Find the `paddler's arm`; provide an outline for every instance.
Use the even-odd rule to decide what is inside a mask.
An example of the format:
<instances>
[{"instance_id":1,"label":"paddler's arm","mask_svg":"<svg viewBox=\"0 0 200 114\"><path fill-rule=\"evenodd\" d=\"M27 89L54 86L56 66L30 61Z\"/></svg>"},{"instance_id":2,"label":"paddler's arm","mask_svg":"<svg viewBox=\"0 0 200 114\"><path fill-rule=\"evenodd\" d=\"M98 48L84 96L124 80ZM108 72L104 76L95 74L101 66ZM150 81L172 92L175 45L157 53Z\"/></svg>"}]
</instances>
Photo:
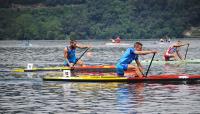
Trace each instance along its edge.
<instances>
[{"instance_id":1,"label":"paddler's arm","mask_svg":"<svg viewBox=\"0 0 200 114\"><path fill-rule=\"evenodd\" d=\"M177 44L177 43L172 46L177 47L181 47L187 45L189 45L189 43L185 43Z\"/></svg>"},{"instance_id":2,"label":"paddler's arm","mask_svg":"<svg viewBox=\"0 0 200 114\"><path fill-rule=\"evenodd\" d=\"M183 60L181 55L178 49L177 48L176 52L178 56L180 59L181 60Z\"/></svg>"},{"instance_id":3,"label":"paddler's arm","mask_svg":"<svg viewBox=\"0 0 200 114\"><path fill-rule=\"evenodd\" d=\"M141 64L139 60L135 60L136 63L141 72L143 72L143 69Z\"/></svg>"},{"instance_id":4,"label":"paddler's arm","mask_svg":"<svg viewBox=\"0 0 200 114\"><path fill-rule=\"evenodd\" d=\"M144 55L153 53L157 53L157 51L135 51L136 54L140 55Z\"/></svg>"},{"instance_id":5,"label":"paddler's arm","mask_svg":"<svg viewBox=\"0 0 200 114\"><path fill-rule=\"evenodd\" d=\"M64 48L64 57L68 65L71 67L73 66L73 63L70 63L68 59L68 49L66 48Z\"/></svg>"},{"instance_id":6,"label":"paddler's arm","mask_svg":"<svg viewBox=\"0 0 200 114\"><path fill-rule=\"evenodd\" d=\"M77 44L77 48L85 49L86 48L91 48L91 46L87 45L83 45Z\"/></svg>"}]
</instances>

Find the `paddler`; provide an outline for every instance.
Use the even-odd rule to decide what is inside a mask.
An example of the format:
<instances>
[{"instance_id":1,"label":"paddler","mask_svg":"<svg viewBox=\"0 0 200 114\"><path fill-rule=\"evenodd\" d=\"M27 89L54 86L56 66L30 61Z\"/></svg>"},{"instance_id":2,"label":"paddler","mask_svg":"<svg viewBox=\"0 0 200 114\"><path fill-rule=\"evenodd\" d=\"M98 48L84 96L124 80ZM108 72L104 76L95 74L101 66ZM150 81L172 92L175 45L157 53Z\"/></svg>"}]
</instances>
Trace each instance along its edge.
<instances>
[{"instance_id":1,"label":"paddler","mask_svg":"<svg viewBox=\"0 0 200 114\"><path fill-rule=\"evenodd\" d=\"M67 66L72 67L75 62L76 64L77 64L81 66L83 65L83 61L81 60L79 60L77 61L76 53L76 48L81 48L82 49L86 48L90 48L90 46L78 45L76 40L71 39L70 41L70 45L65 47L64 50L64 58L65 58L64 62L64 66ZM76 63L76 62L76 61L78 62Z\"/></svg>"},{"instance_id":2,"label":"paddler","mask_svg":"<svg viewBox=\"0 0 200 114\"><path fill-rule=\"evenodd\" d=\"M179 40L179 41L176 42L169 46L169 48L165 51L163 56L165 60L166 61L170 61L171 57L172 58L175 60L180 60L178 59L182 60L183 60L183 59L179 51L179 48L186 45L189 45L189 43L184 43Z\"/></svg>"},{"instance_id":3,"label":"paddler","mask_svg":"<svg viewBox=\"0 0 200 114\"><path fill-rule=\"evenodd\" d=\"M143 73L142 75L143 70L142 66L138 59L138 55L144 55L153 53L157 53L157 51L143 51L142 48L143 44L139 42L135 42L134 47L131 47L127 49L117 63L116 66L117 75L120 76L124 76L124 71L125 71L130 68L132 68L134 71L135 69L136 77L143 77ZM138 66L132 65L131 64L131 63L134 59L135 61L137 65Z\"/></svg>"}]
</instances>

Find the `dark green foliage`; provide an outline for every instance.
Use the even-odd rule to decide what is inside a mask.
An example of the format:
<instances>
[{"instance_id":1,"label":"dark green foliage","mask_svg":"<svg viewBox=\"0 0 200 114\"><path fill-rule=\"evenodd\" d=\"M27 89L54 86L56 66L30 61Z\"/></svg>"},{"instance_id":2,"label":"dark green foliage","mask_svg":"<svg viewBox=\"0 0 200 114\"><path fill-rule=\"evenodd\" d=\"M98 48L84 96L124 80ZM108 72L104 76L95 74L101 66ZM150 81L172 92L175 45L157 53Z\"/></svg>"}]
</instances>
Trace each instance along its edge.
<instances>
[{"instance_id":1,"label":"dark green foliage","mask_svg":"<svg viewBox=\"0 0 200 114\"><path fill-rule=\"evenodd\" d=\"M97 39L109 39L113 37L120 36L125 39L148 38L158 38L167 35L170 37L183 37L183 32L193 26L200 26L200 0L131 0L0 0L0 39L17 39L21 40L32 39L36 40L43 39L67 39L73 37L76 39L88 39L92 38Z\"/></svg>"}]
</instances>

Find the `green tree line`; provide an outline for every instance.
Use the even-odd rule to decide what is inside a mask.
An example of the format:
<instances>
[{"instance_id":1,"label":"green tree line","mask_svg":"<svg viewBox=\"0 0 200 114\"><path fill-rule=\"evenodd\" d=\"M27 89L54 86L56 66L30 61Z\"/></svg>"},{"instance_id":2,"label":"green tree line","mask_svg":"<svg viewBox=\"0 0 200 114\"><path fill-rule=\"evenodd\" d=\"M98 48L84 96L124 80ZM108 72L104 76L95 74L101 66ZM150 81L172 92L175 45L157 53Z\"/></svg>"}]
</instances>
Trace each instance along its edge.
<instances>
[{"instance_id":1,"label":"green tree line","mask_svg":"<svg viewBox=\"0 0 200 114\"><path fill-rule=\"evenodd\" d=\"M183 32L191 27L200 25L200 0L132 0L0 0L0 40L8 40L12 39L17 40L24 40L29 39L36 40L55 40L65 39L71 37L78 39L109 39L113 37L120 36L125 39L150 38L158 38L167 35L171 37L183 37Z\"/></svg>"}]
</instances>

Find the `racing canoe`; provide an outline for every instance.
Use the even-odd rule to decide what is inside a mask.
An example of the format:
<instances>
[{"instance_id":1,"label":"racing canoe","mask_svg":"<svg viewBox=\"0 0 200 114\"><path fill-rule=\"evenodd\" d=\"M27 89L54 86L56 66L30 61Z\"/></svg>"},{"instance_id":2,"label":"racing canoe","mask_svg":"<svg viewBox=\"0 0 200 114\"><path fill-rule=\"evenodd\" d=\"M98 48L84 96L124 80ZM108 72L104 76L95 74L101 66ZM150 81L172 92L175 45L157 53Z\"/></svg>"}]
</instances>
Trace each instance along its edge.
<instances>
[{"instance_id":1,"label":"racing canoe","mask_svg":"<svg viewBox=\"0 0 200 114\"><path fill-rule=\"evenodd\" d=\"M180 74L165 74L161 75L153 75L145 77L140 78L138 77L131 77L127 76L123 77L113 76L115 75L101 76L90 76L86 75L71 77L67 77L61 76L57 77L53 76L47 76L42 79L45 81L59 81L76 82L160 82L177 81L195 81L200 80L200 75L196 75Z\"/></svg>"},{"instance_id":2,"label":"racing canoe","mask_svg":"<svg viewBox=\"0 0 200 114\"><path fill-rule=\"evenodd\" d=\"M75 65L74 70L78 72L84 71L89 72L97 71L102 72L111 72L115 71L115 68L117 68L113 65L101 65L91 66L88 65L84 66L76 66ZM72 68L63 66L61 67L52 67L40 68L24 69L14 69L10 71L7 72L30 72L45 71L59 71L68 70L72 70L70 69Z\"/></svg>"}]
</instances>

